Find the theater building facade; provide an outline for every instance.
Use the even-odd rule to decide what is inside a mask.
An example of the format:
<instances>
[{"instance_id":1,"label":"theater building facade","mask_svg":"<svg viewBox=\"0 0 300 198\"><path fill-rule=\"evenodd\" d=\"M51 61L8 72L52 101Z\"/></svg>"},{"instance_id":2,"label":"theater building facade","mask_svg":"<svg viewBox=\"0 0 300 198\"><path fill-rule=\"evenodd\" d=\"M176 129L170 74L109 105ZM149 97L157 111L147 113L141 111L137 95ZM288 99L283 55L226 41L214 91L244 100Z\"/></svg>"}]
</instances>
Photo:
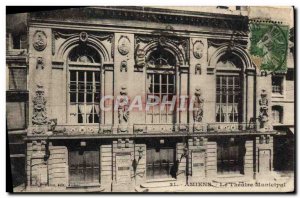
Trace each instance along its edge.
<instances>
[{"instance_id":1,"label":"theater building facade","mask_svg":"<svg viewBox=\"0 0 300 198\"><path fill-rule=\"evenodd\" d=\"M270 176L273 169L273 161L274 151L273 138L283 134L272 127L272 75L266 75L251 61L249 53L249 18L244 14L224 14L171 10L156 8L137 8L97 7L28 13L28 42L27 67L27 88L28 94L27 111L28 125L25 130L25 163L26 187L28 191L34 189L54 191L148 191L172 184L180 186L194 182L219 181L226 179L237 181L252 180ZM150 103L155 96L160 97L158 104L165 104L165 108L153 105L148 110L144 108L145 103ZM138 103L136 96L140 96L143 107L130 109L129 104L134 101ZM181 110L180 105L193 106L192 110ZM177 98L175 108L171 108L174 96Z\"/></svg>"}]
</instances>

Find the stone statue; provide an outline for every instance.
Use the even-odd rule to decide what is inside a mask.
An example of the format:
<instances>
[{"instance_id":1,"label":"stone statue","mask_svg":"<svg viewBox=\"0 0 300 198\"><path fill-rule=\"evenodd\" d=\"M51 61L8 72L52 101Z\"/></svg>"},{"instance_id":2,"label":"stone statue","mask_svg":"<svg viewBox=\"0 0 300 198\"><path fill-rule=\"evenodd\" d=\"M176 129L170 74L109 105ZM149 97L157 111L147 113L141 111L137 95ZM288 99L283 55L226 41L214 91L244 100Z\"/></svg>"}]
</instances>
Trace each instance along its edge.
<instances>
[{"instance_id":1,"label":"stone statue","mask_svg":"<svg viewBox=\"0 0 300 198\"><path fill-rule=\"evenodd\" d=\"M259 100L260 110L259 114L260 128L265 128L269 119L267 118L269 117L268 112L268 104L267 93L265 89L262 89L261 94L261 98Z\"/></svg>"},{"instance_id":2,"label":"stone statue","mask_svg":"<svg viewBox=\"0 0 300 198\"><path fill-rule=\"evenodd\" d=\"M119 100L118 112L119 124L124 124L128 122L129 117L129 113L128 109L129 107L129 103L127 95L127 88L123 86L124 87L121 87L120 95L121 95L120 99Z\"/></svg>"},{"instance_id":3,"label":"stone statue","mask_svg":"<svg viewBox=\"0 0 300 198\"><path fill-rule=\"evenodd\" d=\"M201 89L197 87L195 90L195 96L193 106L193 116L194 122L202 122L203 114L203 106L204 100L202 96Z\"/></svg>"},{"instance_id":4,"label":"stone statue","mask_svg":"<svg viewBox=\"0 0 300 198\"><path fill-rule=\"evenodd\" d=\"M33 99L33 109L32 124L35 125L44 125L48 123L47 120L46 106L46 102L47 102L44 96L44 90L42 85L37 85L36 94L36 95Z\"/></svg>"}]
</instances>

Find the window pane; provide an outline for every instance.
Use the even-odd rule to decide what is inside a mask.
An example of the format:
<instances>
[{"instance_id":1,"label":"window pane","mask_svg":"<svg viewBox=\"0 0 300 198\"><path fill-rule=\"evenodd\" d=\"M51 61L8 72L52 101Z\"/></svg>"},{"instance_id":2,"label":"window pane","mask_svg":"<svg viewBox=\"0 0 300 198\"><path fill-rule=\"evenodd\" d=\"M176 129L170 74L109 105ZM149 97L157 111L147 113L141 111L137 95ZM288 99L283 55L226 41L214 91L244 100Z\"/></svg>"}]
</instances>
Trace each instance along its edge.
<instances>
[{"instance_id":1,"label":"window pane","mask_svg":"<svg viewBox=\"0 0 300 198\"><path fill-rule=\"evenodd\" d=\"M162 75L162 84L167 84L168 75Z\"/></svg>"},{"instance_id":2,"label":"window pane","mask_svg":"<svg viewBox=\"0 0 300 198\"><path fill-rule=\"evenodd\" d=\"M79 94L78 92L78 102L84 102L84 93L80 92Z\"/></svg>"},{"instance_id":3,"label":"window pane","mask_svg":"<svg viewBox=\"0 0 300 198\"><path fill-rule=\"evenodd\" d=\"M74 102L75 103L77 98L76 93L77 92L71 92L70 95L70 102L73 103Z\"/></svg>"},{"instance_id":4,"label":"window pane","mask_svg":"<svg viewBox=\"0 0 300 198\"><path fill-rule=\"evenodd\" d=\"M26 90L27 88L27 70L24 68L9 68L9 89Z\"/></svg>"},{"instance_id":5,"label":"window pane","mask_svg":"<svg viewBox=\"0 0 300 198\"><path fill-rule=\"evenodd\" d=\"M161 93L167 93L167 85L161 85Z\"/></svg>"},{"instance_id":6,"label":"window pane","mask_svg":"<svg viewBox=\"0 0 300 198\"><path fill-rule=\"evenodd\" d=\"M76 81L76 71L70 71L70 81Z\"/></svg>"},{"instance_id":7,"label":"window pane","mask_svg":"<svg viewBox=\"0 0 300 198\"><path fill-rule=\"evenodd\" d=\"M89 71L87 73L86 71L87 77L87 82L93 82L93 72Z\"/></svg>"},{"instance_id":8,"label":"window pane","mask_svg":"<svg viewBox=\"0 0 300 198\"><path fill-rule=\"evenodd\" d=\"M239 81L239 77L235 76L217 76L216 97L216 109L217 107L216 116L216 121L219 122L237 122L238 120L238 114L237 107L241 102L241 94Z\"/></svg>"},{"instance_id":9,"label":"window pane","mask_svg":"<svg viewBox=\"0 0 300 198\"><path fill-rule=\"evenodd\" d=\"M7 127L9 130L18 129L25 129L26 125L26 118L25 114L26 114L25 110L25 106L26 106L25 102L7 102L6 105L6 113L7 123Z\"/></svg>"},{"instance_id":10,"label":"window pane","mask_svg":"<svg viewBox=\"0 0 300 198\"><path fill-rule=\"evenodd\" d=\"M168 88L168 93L170 93L174 94L175 92L174 85L169 85Z\"/></svg>"},{"instance_id":11,"label":"window pane","mask_svg":"<svg viewBox=\"0 0 300 198\"><path fill-rule=\"evenodd\" d=\"M160 84L160 75L158 74L154 74L154 83L156 84Z\"/></svg>"},{"instance_id":12,"label":"window pane","mask_svg":"<svg viewBox=\"0 0 300 198\"><path fill-rule=\"evenodd\" d=\"M87 103L92 102L93 96L92 98L93 94L91 93L87 93L86 96L86 101Z\"/></svg>"},{"instance_id":13,"label":"window pane","mask_svg":"<svg viewBox=\"0 0 300 198\"><path fill-rule=\"evenodd\" d=\"M97 76L100 77L100 72L88 71L70 71L70 79L73 78L74 82L70 81L69 89L70 91L70 102L74 104L74 103L78 104L78 115L75 113L70 111L70 117L69 121L77 123L99 123L99 117L98 113L92 111L93 104L99 103L100 99L100 83L95 81ZM76 81L76 75L78 75L78 79L84 81Z\"/></svg>"},{"instance_id":14,"label":"window pane","mask_svg":"<svg viewBox=\"0 0 300 198\"><path fill-rule=\"evenodd\" d=\"M273 76L272 79L272 91L273 93L277 93L282 94L283 86L282 88L283 81L283 77L279 76Z\"/></svg>"},{"instance_id":15,"label":"window pane","mask_svg":"<svg viewBox=\"0 0 300 198\"><path fill-rule=\"evenodd\" d=\"M175 82L175 75L169 75L168 82L169 80L169 84L173 84L174 86Z\"/></svg>"},{"instance_id":16,"label":"window pane","mask_svg":"<svg viewBox=\"0 0 300 198\"><path fill-rule=\"evenodd\" d=\"M154 85L154 93L160 93L160 85Z\"/></svg>"},{"instance_id":17,"label":"window pane","mask_svg":"<svg viewBox=\"0 0 300 198\"><path fill-rule=\"evenodd\" d=\"M100 94L98 93L94 93L94 102L96 103L100 102Z\"/></svg>"},{"instance_id":18,"label":"window pane","mask_svg":"<svg viewBox=\"0 0 300 198\"><path fill-rule=\"evenodd\" d=\"M78 71L78 81L80 81L84 82L84 78L85 80L84 73L86 72Z\"/></svg>"},{"instance_id":19,"label":"window pane","mask_svg":"<svg viewBox=\"0 0 300 198\"><path fill-rule=\"evenodd\" d=\"M94 72L95 76L95 80L96 82L100 82L100 72Z\"/></svg>"},{"instance_id":20,"label":"window pane","mask_svg":"<svg viewBox=\"0 0 300 198\"><path fill-rule=\"evenodd\" d=\"M172 101L175 91L175 86L176 85L172 84L167 85L166 83L168 82L172 82L173 84L174 80L175 76L172 74L148 74L148 90L150 94L148 95L152 95L158 96L162 103L163 99L167 101ZM149 116L147 116L148 121L152 123L172 123L174 119L172 117L172 112L170 113L170 117L167 113L167 107L160 111L160 106L161 104L154 106L155 111L151 111L147 112ZM154 84L150 83L153 76L155 82ZM160 83L163 82L165 83Z\"/></svg>"},{"instance_id":21,"label":"window pane","mask_svg":"<svg viewBox=\"0 0 300 198\"><path fill-rule=\"evenodd\" d=\"M92 92L93 90L93 83L86 83L86 92Z\"/></svg>"},{"instance_id":22,"label":"window pane","mask_svg":"<svg viewBox=\"0 0 300 198\"><path fill-rule=\"evenodd\" d=\"M84 82L79 82L78 85L78 91L85 91L85 87Z\"/></svg>"},{"instance_id":23,"label":"window pane","mask_svg":"<svg viewBox=\"0 0 300 198\"><path fill-rule=\"evenodd\" d=\"M70 90L72 91L76 91L77 88L76 83L75 81L75 83L71 83L70 86Z\"/></svg>"}]
</instances>

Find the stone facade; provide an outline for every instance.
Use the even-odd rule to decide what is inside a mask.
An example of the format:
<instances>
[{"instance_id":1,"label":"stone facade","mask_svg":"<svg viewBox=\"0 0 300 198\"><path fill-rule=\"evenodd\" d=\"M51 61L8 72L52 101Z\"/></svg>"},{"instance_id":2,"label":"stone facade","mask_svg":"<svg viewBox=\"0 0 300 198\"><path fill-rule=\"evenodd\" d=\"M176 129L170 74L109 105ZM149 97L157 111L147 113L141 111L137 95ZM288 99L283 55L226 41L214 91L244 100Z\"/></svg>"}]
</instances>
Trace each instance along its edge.
<instances>
[{"instance_id":1,"label":"stone facade","mask_svg":"<svg viewBox=\"0 0 300 198\"><path fill-rule=\"evenodd\" d=\"M247 46L248 38L248 16L212 14L212 18L200 12L182 12L177 16L177 12L160 9L140 10L101 8L79 8L68 10L30 13L28 23L28 72L29 110L26 144L26 187L29 191L38 187L47 191L51 187L56 187L58 191L75 191L79 189L85 191L146 191L172 183L183 185L188 182L220 180L225 177L252 180L273 170L273 137L281 134L273 129L272 122L271 75L263 76L260 71L250 59ZM148 61L156 50L164 50L175 59L174 71L176 95L196 96L197 100L190 105L197 107L195 111L179 111L174 114L175 119L171 122L151 123L145 111L128 111L128 101L118 109L114 109L114 103L106 101L103 106L112 109L108 111L96 110L99 100L93 99L94 114L93 123L79 123L73 120L79 119L79 114L85 115L90 114L86 109L91 108L86 103L84 112L77 99L78 110L71 110L70 82L72 70L79 76L85 65L97 77L99 71L99 90L100 98L110 95L115 96L123 95L131 99L138 95L146 98L148 91L147 72L157 69ZM216 122L217 108L217 96L216 89L218 76L231 76L236 75L242 80L235 122ZM93 173L79 174L79 169L69 156L79 157L93 155L96 153L98 161L91 160ZM237 148L235 162L236 169L226 169L226 153L228 148ZM79 56L75 62L71 54L77 49L91 49L91 54ZM168 163L157 168L152 158L162 156L161 164ZM85 184L72 185L75 180L85 180ZM162 157L171 156L164 163ZM232 171L234 176L225 173ZM268 99L268 104L264 103L264 99ZM98 82L93 76L94 84ZM265 95L261 98L262 89ZM159 178L160 174L167 177Z\"/></svg>"}]
</instances>

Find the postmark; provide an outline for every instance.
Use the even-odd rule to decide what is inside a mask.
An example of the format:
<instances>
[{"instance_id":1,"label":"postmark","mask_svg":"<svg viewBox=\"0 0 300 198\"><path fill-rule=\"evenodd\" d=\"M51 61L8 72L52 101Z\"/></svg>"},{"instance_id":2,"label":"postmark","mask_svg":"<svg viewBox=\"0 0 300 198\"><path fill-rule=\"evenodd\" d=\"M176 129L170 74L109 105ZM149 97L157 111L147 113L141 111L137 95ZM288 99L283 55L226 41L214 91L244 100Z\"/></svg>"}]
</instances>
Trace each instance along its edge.
<instances>
[{"instance_id":1,"label":"postmark","mask_svg":"<svg viewBox=\"0 0 300 198\"><path fill-rule=\"evenodd\" d=\"M280 25L274 22L258 22L254 21L250 23L250 55L254 63L259 69L267 71L276 72L282 72L286 71L287 67L287 63L286 61L288 49L288 26Z\"/></svg>"}]
</instances>

